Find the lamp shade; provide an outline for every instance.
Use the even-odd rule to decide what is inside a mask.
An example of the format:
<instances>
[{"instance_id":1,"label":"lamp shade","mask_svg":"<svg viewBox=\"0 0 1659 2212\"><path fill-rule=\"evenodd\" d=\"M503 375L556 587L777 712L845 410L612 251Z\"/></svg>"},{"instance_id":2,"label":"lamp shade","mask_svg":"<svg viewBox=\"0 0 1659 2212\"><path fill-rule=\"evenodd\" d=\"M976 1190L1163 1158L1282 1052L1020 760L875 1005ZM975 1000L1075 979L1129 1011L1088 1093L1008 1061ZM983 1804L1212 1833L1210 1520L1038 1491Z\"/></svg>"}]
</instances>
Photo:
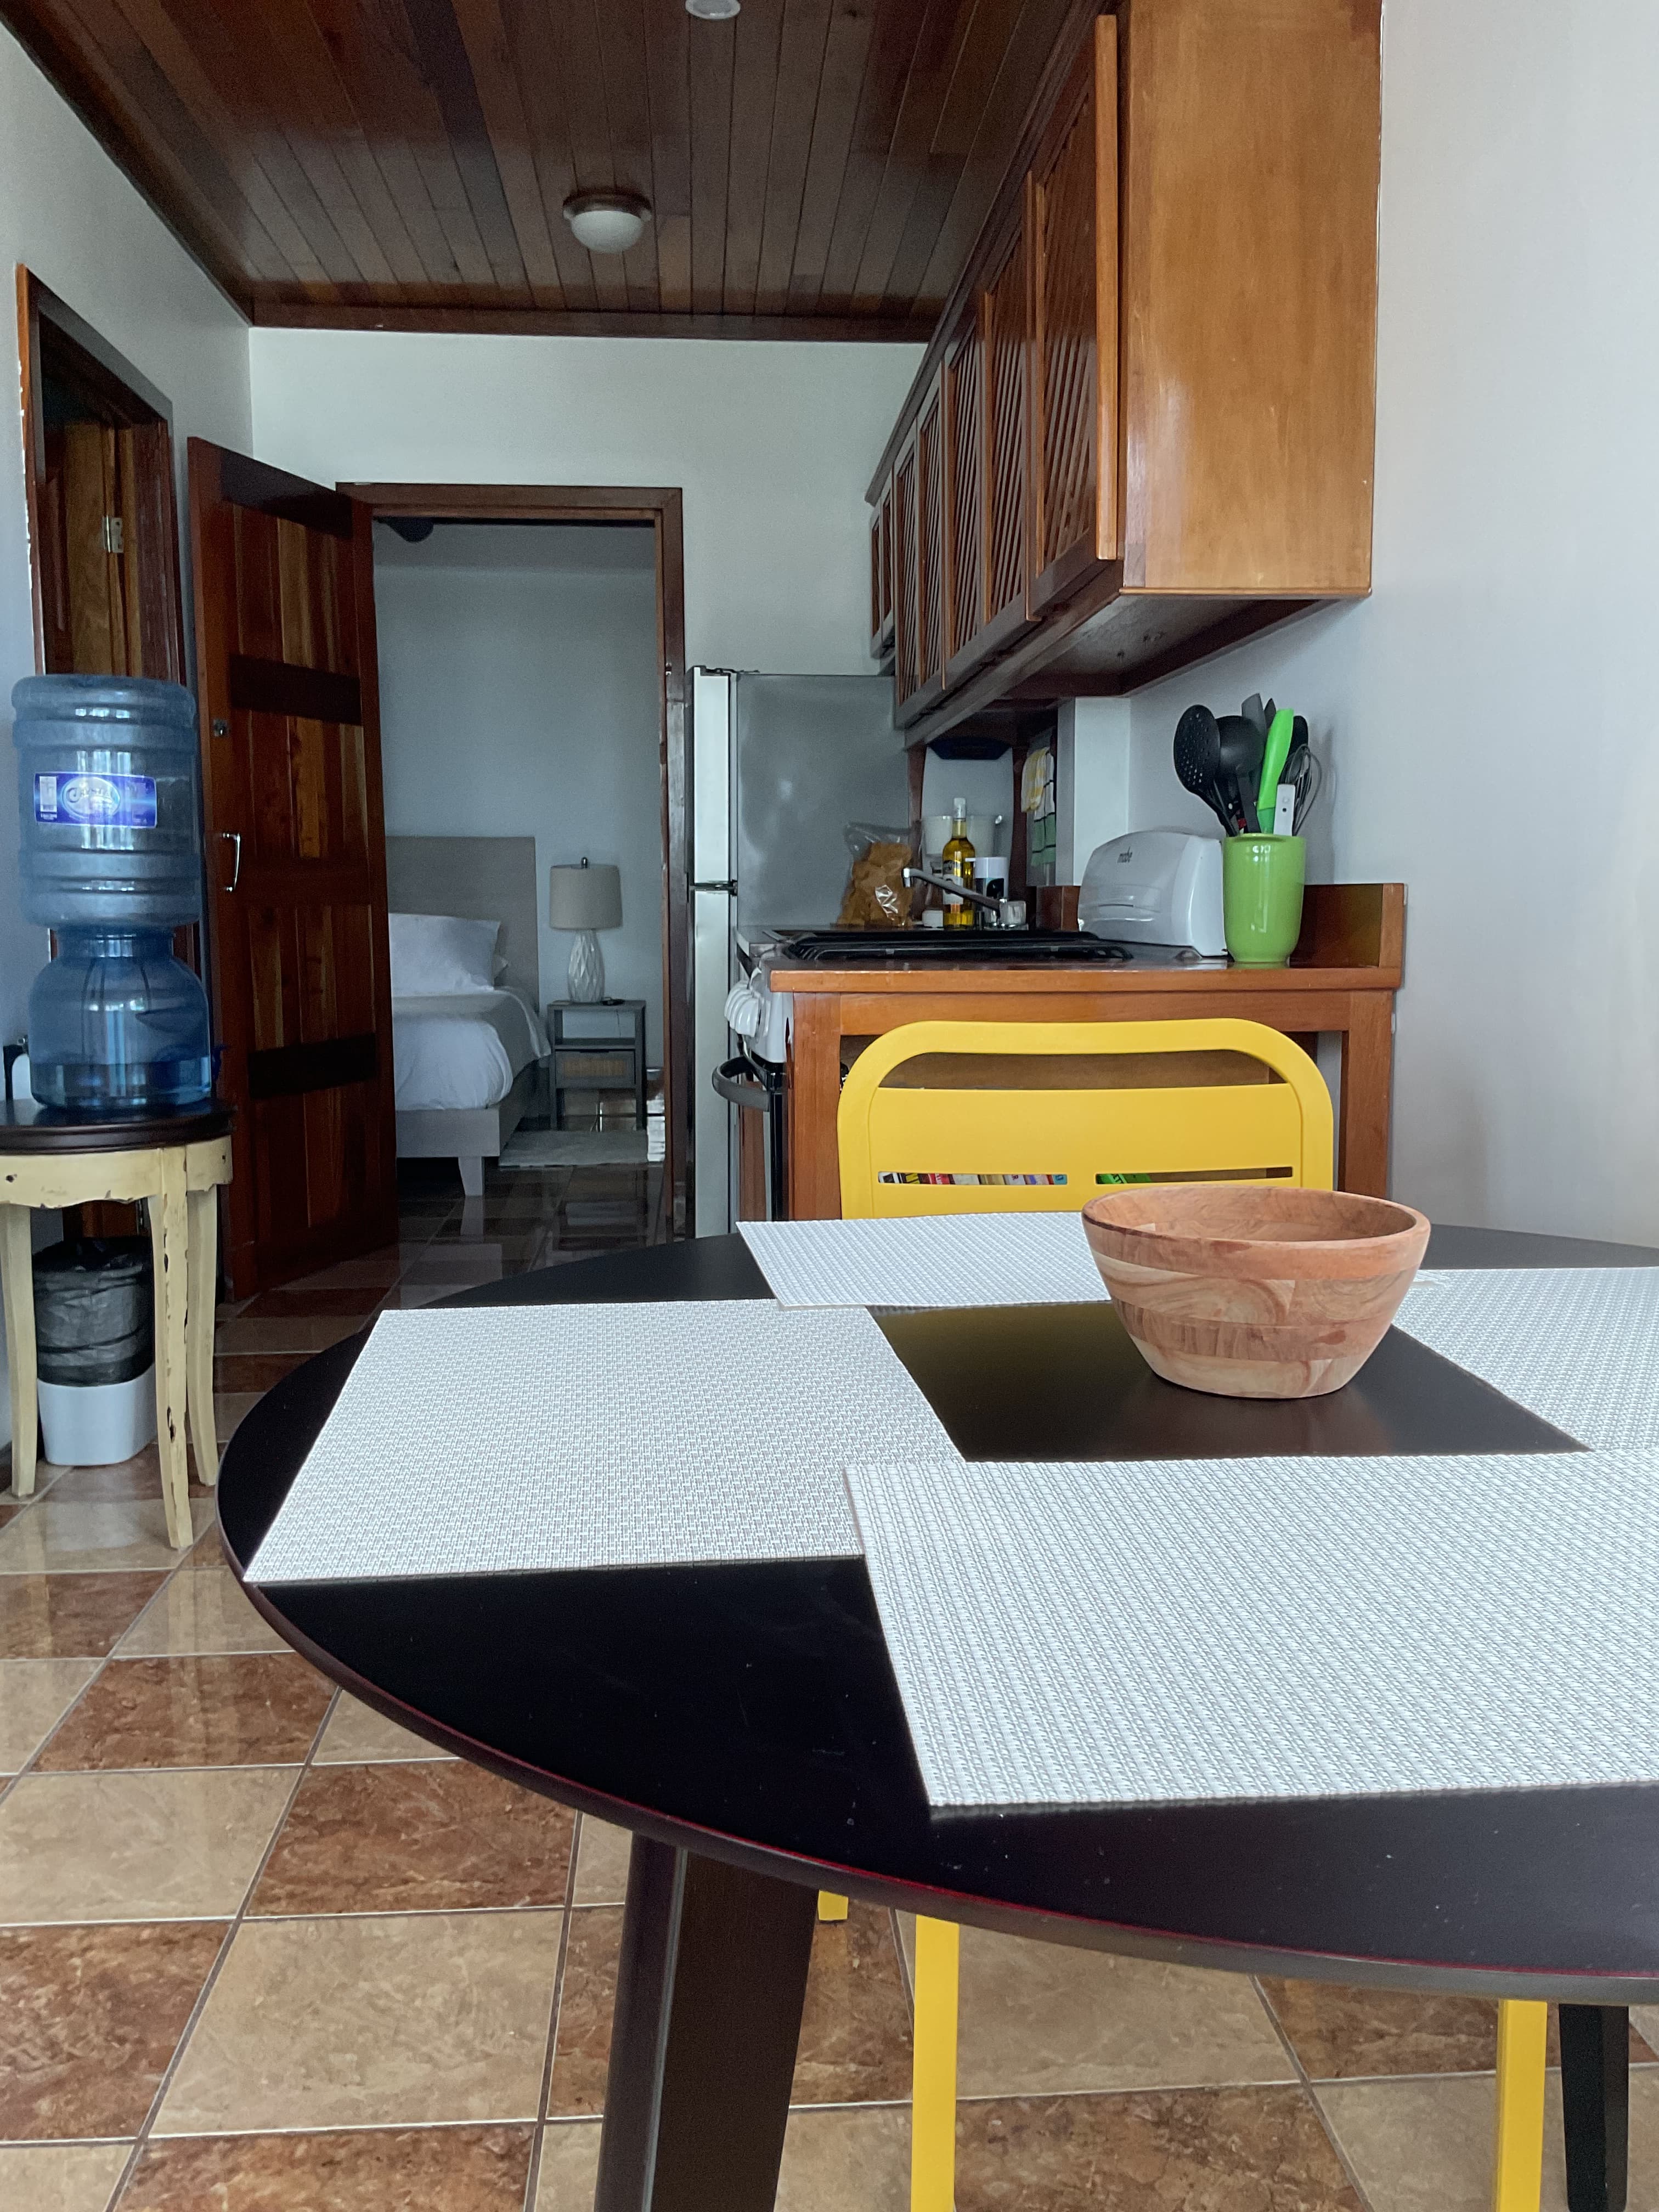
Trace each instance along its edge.
<instances>
[{"instance_id":1,"label":"lamp shade","mask_svg":"<svg viewBox=\"0 0 1659 2212\"><path fill-rule=\"evenodd\" d=\"M549 923L554 928L569 930L599 930L619 927L623 921L619 870L615 865L556 865L550 870Z\"/></svg>"}]
</instances>

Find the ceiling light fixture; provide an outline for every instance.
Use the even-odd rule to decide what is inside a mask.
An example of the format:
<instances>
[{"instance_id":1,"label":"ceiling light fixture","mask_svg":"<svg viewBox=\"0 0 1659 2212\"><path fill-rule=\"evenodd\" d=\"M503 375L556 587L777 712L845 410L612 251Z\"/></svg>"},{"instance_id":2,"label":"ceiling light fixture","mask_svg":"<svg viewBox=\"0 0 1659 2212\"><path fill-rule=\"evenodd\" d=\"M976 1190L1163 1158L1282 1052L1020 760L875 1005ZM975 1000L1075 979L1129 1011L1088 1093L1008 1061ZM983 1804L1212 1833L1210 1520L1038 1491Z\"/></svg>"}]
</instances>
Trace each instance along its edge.
<instances>
[{"instance_id":1,"label":"ceiling light fixture","mask_svg":"<svg viewBox=\"0 0 1659 2212\"><path fill-rule=\"evenodd\" d=\"M685 0L686 13L700 20L715 21L727 21L740 14L741 0Z\"/></svg>"},{"instance_id":2,"label":"ceiling light fixture","mask_svg":"<svg viewBox=\"0 0 1659 2212\"><path fill-rule=\"evenodd\" d=\"M575 193L564 203L563 214L578 241L591 252L606 254L624 253L637 242L653 213L649 201L637 194L617 191Z\"/></svg>"}]
</instances>

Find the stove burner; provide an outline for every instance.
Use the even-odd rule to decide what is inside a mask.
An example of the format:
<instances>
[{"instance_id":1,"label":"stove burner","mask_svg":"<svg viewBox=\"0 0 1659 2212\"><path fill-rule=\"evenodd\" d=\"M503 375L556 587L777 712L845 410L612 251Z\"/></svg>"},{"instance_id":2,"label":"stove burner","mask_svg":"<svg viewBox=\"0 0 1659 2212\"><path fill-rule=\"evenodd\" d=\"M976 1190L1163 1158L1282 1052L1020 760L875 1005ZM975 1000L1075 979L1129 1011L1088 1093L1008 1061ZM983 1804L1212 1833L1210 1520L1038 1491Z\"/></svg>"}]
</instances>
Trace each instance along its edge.
<instances>
[{"instance_id":1,"label":"stove burner","mask_svg":"<svg viewBox=\"0 0 1659 2212\"><path fill-rule=\"evenodd\" d=\"M779 942L773 956L777 966L830 967L918 962L952 965L1067 965L1124 963L1132 957L1125 945L1077 932L951 930L813 930Z\"/></svg>"}]
</instances>

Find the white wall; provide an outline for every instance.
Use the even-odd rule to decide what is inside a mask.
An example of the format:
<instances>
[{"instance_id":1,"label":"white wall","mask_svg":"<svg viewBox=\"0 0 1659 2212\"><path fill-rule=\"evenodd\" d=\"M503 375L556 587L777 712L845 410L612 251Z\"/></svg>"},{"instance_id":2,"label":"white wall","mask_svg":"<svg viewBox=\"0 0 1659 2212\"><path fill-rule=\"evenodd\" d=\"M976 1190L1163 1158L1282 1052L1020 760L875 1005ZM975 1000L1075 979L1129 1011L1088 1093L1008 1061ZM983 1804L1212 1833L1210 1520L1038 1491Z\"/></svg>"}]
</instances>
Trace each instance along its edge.
<instances>
[{"instance_id":1,"label":"white wall","mask_svg":"<svg viewBox=\"0 0 1659 2212\"><path fill-rule=\"evenodd\" d=\"M1650 112L1659 68L1659 11L1647 0L1562 9L1549 0L1389 0L1386 29L1375 592L1368 604L1317 614L1134 698L1136 825L1210 818L1175 785L1167 757L1176 715L1193 699L1230 708L1256 688L1306 713L1335 769L1312 860L1325 878L1407 882L1407 982L1399 1007L1393 1188L1443 1218L1659 1243L1659 145Z\"/></svg>"},{"instance_id":2,"label":"white wall","mask_svg":"<svg viewBox=\"0 0 1659 2212\"><path fill-rule=\"evenodd\" d=\"M1057 720L1055 783L1057 805L1055 882L1080 884L1091 854L1099 845L1124 834L1130 825L1133 749L1132 708L1128 699L1083 699L1062 702Z\"/></svg>"},{"instance_id":3,"label":"white wall","mask_svg":"<svg viewBox=\"0 0 1659 2212\"><path fill-rule=\"evenodd\" d=\"M5 30L0 28L0 265L9 300L13 265L24 263L170 399L181 483L186 438L193 434L246 448L250 436L246 325L147 206ZM15 890L18 831L15 755L10 742L12 685L34 668L15 323L9 305L4 314L5 421L0 423L0 1036L14 1037L23 1025L28 987L46 955L46 933L21 923Z\"/></svg>"},{"instance_id":4,"label":"white wall","mask_svg":"<svg viewBox=\"0 0 1659 2212\"><path fill-rule=\"evenodd\" d=\"M386 823L389 835L535 836L537 849L542 1002L564 996L572 937L546 927L549 866L587 857L620 866L623 922L599 938L610 994L646 1000L648 1057L660 1065L662 1039L660 781L653 531L632 529L453 526L412 546L376 527L375 592L380 674Z\"/></svg>"},{"instance_id":5,"label":"white wall","mask_svg":"<svg viewBox=\"0 0 1659 2212\"><path fill-rule=\"evenodd\" d=\"M318 480L666 485L683 488L688 653L690 661L789 673L868 672L868 539L864 492L921 355L915 346L319 332L257 329L251 336L255 434L260 457Z\"/></svg>"}]
</instances>

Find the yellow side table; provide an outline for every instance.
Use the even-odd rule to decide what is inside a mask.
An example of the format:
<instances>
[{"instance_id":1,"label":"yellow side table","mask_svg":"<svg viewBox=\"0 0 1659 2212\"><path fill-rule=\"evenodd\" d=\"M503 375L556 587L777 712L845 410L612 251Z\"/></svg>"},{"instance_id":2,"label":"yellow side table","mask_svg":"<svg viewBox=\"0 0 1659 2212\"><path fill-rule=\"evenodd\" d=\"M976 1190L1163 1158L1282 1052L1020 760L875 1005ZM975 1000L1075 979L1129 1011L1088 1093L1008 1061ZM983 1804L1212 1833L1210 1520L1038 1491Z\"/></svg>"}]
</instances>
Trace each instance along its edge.
<instances>
[{"instance_id":1,"label":"yellow side table","mask_svg":"<svg viewBox=\"0 0 1659 2212\"><path fill-rule=\"evenodd\" d=\"M181 1551L191 1543L185 1434L188 1418L200 1480L210 1486L217 1480L218 1460L213 1405L213 1330L216 1292L217 1188L231 1180L230 1113L217 1105L198 1113L127 1121L87 1121L64 1111L0 1102L0 1260L9 1370L13 1494L27 1498L34 1491L39 1413L29 1211L106 1201L148 1203L154 1259L157 1438L168 1540Z\"/></svg>"}]
</instances>

